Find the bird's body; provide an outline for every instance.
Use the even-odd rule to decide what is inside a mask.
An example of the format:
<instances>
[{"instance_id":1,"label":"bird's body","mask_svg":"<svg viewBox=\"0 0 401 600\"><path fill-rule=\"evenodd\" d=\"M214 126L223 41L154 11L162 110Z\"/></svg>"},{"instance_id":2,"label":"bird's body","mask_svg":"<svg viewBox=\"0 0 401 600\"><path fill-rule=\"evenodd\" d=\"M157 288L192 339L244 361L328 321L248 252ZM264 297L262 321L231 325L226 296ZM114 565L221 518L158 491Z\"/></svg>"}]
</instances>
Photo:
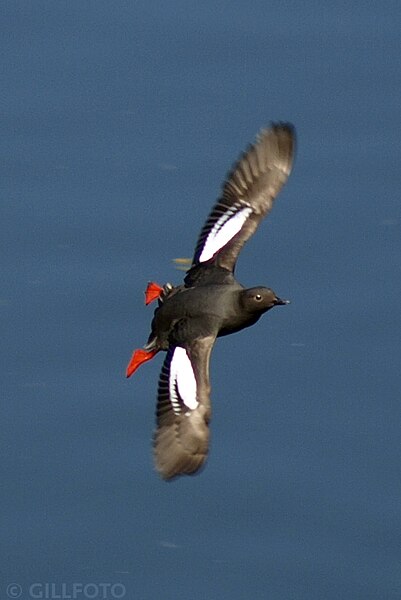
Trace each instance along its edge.
<instances>
[{"instance_id":1,"label":"bird's body","mask_svg":"<svg viewBox=\"0 0 401 600\"><path fill-rule=\"evenodd\" d=\"M144 349L135 351L127 370L127 376L131 375L137 367L160 351L168 351L159 380L157 414L157 429L155 435L155 462L160 473L166 480L178 475L195 473L204 463L208 450L210 406L209 357L216 338L239 331L254 324L263 314L274 306L288 303L278 298L270 288L263 287L245 288L234 278L234 268L239 251L271 208L275 197L290 173L293 155L294 135L292 125L278 124L262 132L258 140L240 159L224 184L222 197L214 207L200 234L191 266L182 285L174 288L169 283L163 288L151 283L147 293L147 303L158 297L159 305L155 312L148 341Z\"/></svg>"},{"instance_id":2,"label":"bird's body","mask_svg":"<svg viewBox=\"0 0 401 600\"><path fill-rule=\"evenodd\" d=\"M188 288L183 286L173 289L156 310L152 323L152 329L147 346L156 347L160 350L168 350L169 346L174 342L185 347L194 337L200 328L201 334L214 334L218 337L236 332L255 323L261 316L265 312L275 304L281 303L268 288L252 288L256 295L262 299L253 302L250 293L233 278L232 283L206 285Z\"/></svg>"}]
</instances>

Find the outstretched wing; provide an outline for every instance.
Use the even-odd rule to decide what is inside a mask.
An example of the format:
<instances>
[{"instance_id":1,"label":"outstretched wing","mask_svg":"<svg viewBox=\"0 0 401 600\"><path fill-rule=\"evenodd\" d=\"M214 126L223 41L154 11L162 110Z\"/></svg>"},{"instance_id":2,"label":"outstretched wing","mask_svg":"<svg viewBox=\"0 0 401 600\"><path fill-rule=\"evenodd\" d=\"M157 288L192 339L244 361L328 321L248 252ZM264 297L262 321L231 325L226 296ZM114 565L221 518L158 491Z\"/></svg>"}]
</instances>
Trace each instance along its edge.
<instances>
[{"instance_id":1,"label":"outstretched wing","mask_svg":"<svg viewBox=\"0 0 401 600\"><path fill-rule=\"evenodd\" d=\"M154 438L154 452L156 468L164 479L170 479L176 476L186 474L192 474L199 470L205 461L208 453L209 430L208 425L211 413L210 402L209 361L212 348L215 340L215 335L202 338L195 339L188 348L177 346L171 346L167 353L159 379L157 409L156 413L157 421L157 427Z\"/></svg>"},{"instance_id":2,"label":"outstretched wing","mask_svg":"<svg viewBox=\"0 0 401 600\"><path fill-rule=\"evenodd\" d=\"M260 222L271 209L275 198L290 174L293 160L295 141L295 134L293 126L287 123L278 123L265 130L261 131L255 143L249 147L236 164L224 183L221 197L213 208L201 232L196 246L191 269L204 264L212 264L233 271L240 249L254 232Z\"/></svg>"}]
</instances>

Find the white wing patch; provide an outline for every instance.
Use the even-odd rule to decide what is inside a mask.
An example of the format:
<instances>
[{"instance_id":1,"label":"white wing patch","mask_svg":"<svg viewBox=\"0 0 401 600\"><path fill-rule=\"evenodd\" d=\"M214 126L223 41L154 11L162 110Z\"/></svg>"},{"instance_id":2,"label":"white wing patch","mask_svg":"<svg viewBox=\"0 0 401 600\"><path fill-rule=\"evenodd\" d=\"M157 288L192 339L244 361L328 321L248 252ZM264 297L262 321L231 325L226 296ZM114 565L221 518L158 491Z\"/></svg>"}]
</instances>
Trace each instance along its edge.
<instances>
[{"instance_id":1,"label":"white wing patch","mask_svg":"<svg viewBox=\"0 0 401 600\"><path fill-rule=\"evenodd\" d=\"M203 262L209 260L235 236L241 229L247 219L252 212L252 208L249 207L245 207L238 210L238 207L234 207L227 210L216 222L206 238L202 251L199 257L199 262Z\"/></svg>"},{"instance_id":2,"label":"white wing patch","mask_svg":"<svg viewBox=\"0 0 401 600\"><path fill-rule=\"evenodd\" d=\"M184 403L187 408L191 410L196 409L199 404L196 397L197 387L194 374L190 360L185 349L181 347L176 347L173 354L170 365L169 384L169 393L174 412L177 414L181 414L181 404Z\"/></svg>"}]
</instances>

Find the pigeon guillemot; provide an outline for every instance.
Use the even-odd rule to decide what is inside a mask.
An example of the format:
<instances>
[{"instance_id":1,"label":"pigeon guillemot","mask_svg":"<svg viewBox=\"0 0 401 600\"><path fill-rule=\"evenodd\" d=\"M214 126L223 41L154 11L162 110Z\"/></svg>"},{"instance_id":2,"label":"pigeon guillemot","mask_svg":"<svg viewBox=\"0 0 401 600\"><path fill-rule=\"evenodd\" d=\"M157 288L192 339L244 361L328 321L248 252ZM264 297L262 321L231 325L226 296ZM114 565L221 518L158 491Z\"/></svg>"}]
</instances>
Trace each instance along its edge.
<instances>
[{"instance_id":1,"label":"pigeon guillemot","mask_svg":"<svg viewBox=\"0 0 401 600\"><path fill-rule=\"evenodd\" d=\"M159 350L168 351L159 377L157 408L157 427L154 437L155 467L164 479L170 479L179 475L196 473L204 463L208 452L209 430L208 426L211 414L209 372L209 359L216 338L236 332L255 323L263 314L276 305L286 305L288 301L280 299L271 289L264 287L244 288L234 277L235 264L240 250L272 207L275 198L290 174L294 155L295 135L293 125L278 122L260 133L256 141L239 159L225 181L220 198L214 206L199 236L191 266L181 286L173 287L170 283L162 287L155 283L149 283L145 296L146 304L158 300L147 344L143 348L134 352L127 368L127 378L144 362L152 358Z\"/></svg>"}]
</instances>

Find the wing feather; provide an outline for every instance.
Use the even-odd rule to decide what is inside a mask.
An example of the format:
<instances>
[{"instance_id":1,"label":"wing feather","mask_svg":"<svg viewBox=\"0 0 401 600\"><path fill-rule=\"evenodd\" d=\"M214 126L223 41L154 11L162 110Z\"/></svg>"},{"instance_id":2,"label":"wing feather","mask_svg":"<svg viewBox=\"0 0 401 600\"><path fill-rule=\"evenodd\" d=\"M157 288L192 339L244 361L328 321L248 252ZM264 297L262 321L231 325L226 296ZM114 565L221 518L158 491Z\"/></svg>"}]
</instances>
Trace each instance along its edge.
<instances>
[{"instance_id":1,"label":"wing feather","mask_svg":"<svg viewBox=\"0 0 401 600\"><path fill-rule=\"evenodd\" d=\"M209 423L211 414L210 403L209 363L212 348L215 340L215 336L195 339L187 349L179 346L171 346L168 351L160 374L158 390L158 398L156 416L157 427L154 438L154 452L156 468L164 479L171 479L182 474L193 474L201 468L207 458L209 437Z\"/></svg>"},{"instance_id":2,"label":"wing feather","mask_svg":"<svg viewBox=\"0 0 401 600\"><path fill-rule=\"evenodd\" d=\"M221 267L233 272L240 250L272 207L274 200L290 174L293 160L295 141L295 134L293 126L287 123L279 123L261 131L255 143L243 154L229 174L224 184L221 197L212 209L198 238L191 268L196 269L206 263ZM191 271L187 280L191 282Z\"/></svg>"}]
</instances>

